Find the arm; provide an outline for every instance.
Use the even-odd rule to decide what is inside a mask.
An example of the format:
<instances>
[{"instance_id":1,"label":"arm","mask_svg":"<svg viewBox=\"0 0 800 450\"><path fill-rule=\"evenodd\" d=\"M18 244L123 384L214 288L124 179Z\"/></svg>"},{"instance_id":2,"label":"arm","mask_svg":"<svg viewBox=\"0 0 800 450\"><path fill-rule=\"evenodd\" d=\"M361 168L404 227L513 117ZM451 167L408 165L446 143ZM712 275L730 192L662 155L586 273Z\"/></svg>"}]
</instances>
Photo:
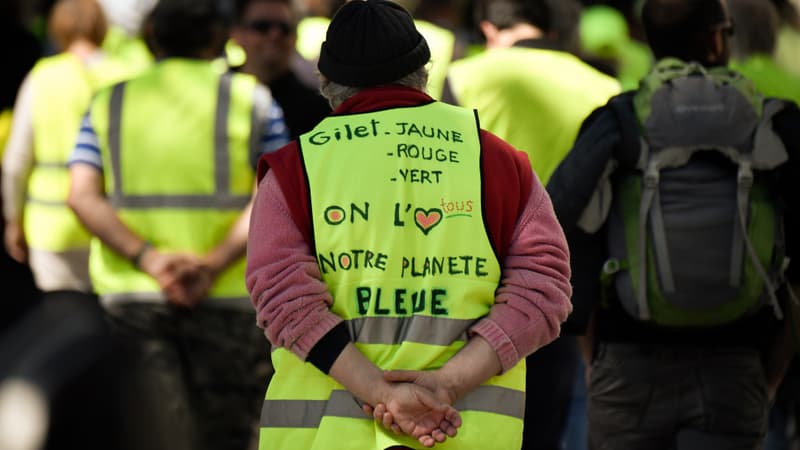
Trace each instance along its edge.
<instances>
[{"instance_id":1,"label":"arm","mask_svg":"<svg viewBox=\"0 0 800 450\"><path fill-rule=\"evenodd\" d=\"M420 383L437 393L442 401L451 404L479 386L490 378L514 367L520 360L558 337L561 323L565 321L571 310L570 298L571 292L568 248L561 229L556 220L548 197L539 182L535 180L533 189L515 230L504 264L503 278L493 305L488 316L482 319L470 330L472 335L467 345L463 348L440 369L426 372L396 371L386 373L387 380Z\"/></svg>"},{"instance_id":2,"label":"arm","mask_svg":"<svg viewBox=\"0 0 800 450\"><path fill-rule=\"evenodd\" d=\"M503 277L493 305L488 316L480 321L470 331L482 337L493 346L502 364L503 371L509 370L520 360L555 339L559 334L561 323L565 321L571 310L570 298L571 294L569 259L569 251L561 228L553 212L549 197L539 182L534 179L533 188L515 229L503 266Z\"/></svg>"},{"instance_id":3,"label":"arm","mask_svg":"<svg viewBox=\"0 0 800 450\"><path fill-rule=\"evenodd\" d=\"M565 232L569 236L578 225L586 209L601 186L604 177L608 176L609 166L613 160L614 151L621 141L622 136L616 116L610 107L603 107L592 113L585 121L573 147L554 172L547 185L547 190L552 200L554 210Z\"/></svg>"},{"instance_id":4,"label":"arm","mask_svg":"<svg viewBox=\"0 0 800 450\"><path fill-rule=\"evenodd\" d=\"M235 222L223 241L216 246L202 258L203 266L209 273L210 278L213 279L228 267L245 255L248 236L250 217L253 205L252 198ZM255 195L256 186L252 194Z\"/></svg>"},{"instance_id":5,"label":"arm","mask_svg":"<svg viewBox=\"0 0 800 450\"><path fill-rule=\"evenodd\" d=\"M247 264L246 283L256 310L258 323L271 343L291 351L301 359L311 363L323 372L329 374L357 398L371 404L384 403L396 413L403 432L417 438L427 447L455 433L454 428L460 425L460 419L454 409L442 404L429 391L413 385L393 386L384 380L381 371L353 345L340 317L330 311L332 297L323 281L316 261L308 245L292 219L284 196L271 170L261 182L254 203L247 249ZM438 433L431 428L433 423L442 428Z\"/></svg>"},{"instance_id":6,"label":"arm","mask_svg":"<svg viewBox=\"0 0 800 450\"><path fill-rule=\"evenodd\" d=\"M310 249L291 217L283 194L271 170L262 180L255 198L250 221L250 229L247 247L247 259L246 282L257 316L258 325L264 329L266 337L273 345L286 348L303 360L308 360L310 350L343 320L329 310L332 298L321 278L317 262Z\"/></svg>"},{"instance_id":7,"label":"arm","mask_svg":"<svg viewBox=\"0 0 800 450\"><path fill-rule=\"evenodd\" d=\"M800 342L800 335L798 331L798 324L800 324L800 313L797 302L798 296L794 293L798 292L798 285L789 283L786 286L788 297L785 302L784 317L780 329L776 332L764 357L765 372L769 396L772 401L778 390ZM789 290L793 291L790 295Z\"/></svg>"},{"instance_id":8,"label":"arm","mask_svg":"<svg viewBox=\"0 0 800 450\"><path fill-rule=\"evenodd\" d=\"M785 274L787 280L786 293L791 289L794 295L789 295L784 306L784 318L781 329L777 332L764 356L765 368L770 396L773 397L781 383L788 368L800 345L800 307L796 300L800 295L800 265L800 241L796 233L800 226L800 198L797 194L800 181L800 111L797 105L791 105L773 117L773 128L780 137L789 155L789 161L779 169L777 185L783 202L784 226L786 233L786 254L790 260L790 264Z\"/></svg>"},{"instance_id":9,"label":"arm","mask_svg":"<svg viewBox=\"0 0 800 450\"><path fill-rule=\"evenodd\" d=\"M382 409L374 417L397 433L404 433L417 439L424 447L432 447L435 443L445 441L448 436L453 437L461 423L460 414L448 403L442 402L440 398L421 384L405 383L390 383L391 379L384 379L384 373L361 353L354 344L348 343L331 367L329 374L357 398L368 405L381 405ZM465 368L480 362L474 360L470 361L468 354L461 360L461 367ZM471 353L475 356L481 356L480 351ZM370 413L371 408L367 405L365 412ZM386 409L385 419L382 413Z\"/></svg>"},{"instance_id":10,"label":"arm","mask_svg":"<svg viewBox=\"0 0 800 450\"><path fill-rule=\"evenodd\" d=\"M173 254L163 254L156 249L149 246L144 239L138 236L122 222L104 195L102 173L94 166L76 161L70 168L71 184L67 202L86 229L96 236L114 251L132 261L137 261L140 268L154 278L159 284L169 300L183 306L189 306L189 294L183 291L178 283L183 278L196 271L197 261L189 255Z\"/></svg>"},{"instance_id":11,"label":"arm","mask_svg":"<svg viewBox=\"0 0 800 450\"><path fill-rule=\"evenodd\" d=\"M27 245L23 229L23 214L28 180L33 169L34 159L34 137L32 111L32 98L33 94L29 77L21 84L14 109L12 130L4 153L2 167L2 179L3 213L6 223L4 240L7 251L12 258L21 263L27 261Z\"/></svg>"}]
</instances>

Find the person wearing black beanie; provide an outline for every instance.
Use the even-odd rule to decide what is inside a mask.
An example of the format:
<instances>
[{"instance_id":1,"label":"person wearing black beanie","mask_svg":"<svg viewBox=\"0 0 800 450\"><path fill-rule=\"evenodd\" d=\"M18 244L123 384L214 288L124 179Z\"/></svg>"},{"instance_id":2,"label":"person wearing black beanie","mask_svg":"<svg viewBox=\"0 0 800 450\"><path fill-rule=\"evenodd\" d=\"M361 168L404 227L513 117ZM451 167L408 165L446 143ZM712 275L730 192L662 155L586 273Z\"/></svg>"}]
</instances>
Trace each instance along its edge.
<instances>
[{"instance_id":1,"label":"person wearing black beanie","mask_svg":"<svg viewBox=\"0 0 800 450\"><path fill-rule=\"evenodd\" d=\"M261 449L404 449L430 447L446 440L449 449L518 450L522 444L525 391L525 365L518 362L555 339L570 310L569 258L565 240L546 193L524 153L479 127L476 111L436 101L425 92L430 51L408 12L390 0L353 0L342 6L331 20L319 59L321 90L335 110L310 131L277 151L263 155L258 165L259 186L251 215L246 281L261 326L272 347L273 376L264 399L259 443Z\"/></svg>"},{"instance_id":2,"label":"person wearing black beanie","mask_svg":"<svg viewBox=\"0 0 800 450\"><path fill-rule=\"evenodd\" d=\"M417 30L409 13L396 3L384 0L371 0L350 2L342 7L335 15L326 34L326 40L322 43L318 65L320 73L330 80L346 86L361 87L389 83L413 72L426 64L430 58L430 52L426 40Z\"/></svg>"}]
</instances>

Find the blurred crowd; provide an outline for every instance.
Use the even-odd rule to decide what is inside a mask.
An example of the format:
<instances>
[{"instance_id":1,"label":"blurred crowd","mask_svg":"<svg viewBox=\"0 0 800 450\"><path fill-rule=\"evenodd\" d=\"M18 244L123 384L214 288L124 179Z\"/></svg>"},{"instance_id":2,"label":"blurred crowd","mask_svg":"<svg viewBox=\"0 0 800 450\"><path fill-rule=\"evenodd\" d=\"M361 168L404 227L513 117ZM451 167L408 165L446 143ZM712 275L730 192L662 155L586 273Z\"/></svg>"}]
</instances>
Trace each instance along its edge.
<instances>
[{"instance_id":1,"label":"blurred crowd","mask_svg":"<svg viewBox=\"0 0 800 450\"><path fill-rule=\"evenodd\" d=\"M215 367L193 372L210 394L205 424L226 415L243 428L234 440L216 442L210 434L201 438L210 449L231 450L256 447L261 400L271 373L268 344L256 322L244 285L242 235L208 229L232 229L247 220L259 157L312 130L333 108L321 93L316 64L330 19L344 0L236 0L218 8L224 19L181 23L167 12L157 15L156 0L6 0L0 4L0 36L6 58L0 78L0 154L2 158L3 244L0 259L3 298L0 307L0 450L83 448L157 448L148 439L129 443L131 417L148 404L124 398L127 386L146 381L125 376L134 363L147 358L152 367L173 364L131 339L158 323L181 363L191 366L208 345L199 336L216 336L214 352L229 355L237 367ZM584 119L618 93L637 88L655 62L642 29L640 0L549 0L546 16L529 25L537 31L506 44L501 24L484 21L473 0L402 0L431 49L427 93L436 100L477 109L483 126L518 149L553 149L548 152L529 151L531 166L545 185L576 139ZM230 117L196 134L239 133L229 141L248 150L249 159L225 161L220 207L183 228L179 220L130 205L148 200L134 180L160 176L181 202L180 179L194 174L173 172L168 158L147 173L128 173L119 167L119 153L100 151L105 119L97 95L124 95L108 86L154 72L153 67L183 53L206 56L214 70L227 74ZM577 308L557 340L528 357L527 404L538 406L526 412L523 449L587 449L585 369L577 336L587 320ZM793 0L728 0L733 26L730 67L750 78L761 93L800 103L800 2ZM172 302L195 306L206 298L233 298L223 315L212 308L168 323L162 311L142 304L109 306L116 299L115 272L123 267L151 275ZM800 449L800 392L794 363L773 402L765 450ZM167 226L196 240L198 258L152 251L153 241L130 238L104 222L107 204L125 210L126 218L142 226ZM179 125L181 111L220 106L170 97L177 109L171 127L161 123L152 135L188 133L198 124ZM165 412L141 420L143 426L180 429L181 406L164 403ZM185 77L175 85L206 87L204 76L190 67L168 67L158 78ZM489 54L492 48L509 46L550 50L536 60ZM239 404L216 382L214 370L240 374L250 380L223 380L241 386ZM490 84L506 91L503 104L481 95ZM146 99L123 108L140 107L143 119L159 105ZM91 235L102 236L105 254L96 260ZM109 273L101 285L89 273L90 264ZM176 437L170 448L202 448ZM236 108L249 106L257 113L234 117ZM158 292L156 284L134 279L130 282ZM154 398L175 388L165 382ZM236 414L228 410L233 405L253 412ZM125 95L148 86L127 85ZM198 137L197 153L217 151L203 147ZM104 203L104 191L119 193ZM122 195L124 174L130 195ZM244 298L243 308L229 306ZM249 346L250 355L236 348ZM539 88L520 88L526 82Z\"/></svg>"}]
</instances>

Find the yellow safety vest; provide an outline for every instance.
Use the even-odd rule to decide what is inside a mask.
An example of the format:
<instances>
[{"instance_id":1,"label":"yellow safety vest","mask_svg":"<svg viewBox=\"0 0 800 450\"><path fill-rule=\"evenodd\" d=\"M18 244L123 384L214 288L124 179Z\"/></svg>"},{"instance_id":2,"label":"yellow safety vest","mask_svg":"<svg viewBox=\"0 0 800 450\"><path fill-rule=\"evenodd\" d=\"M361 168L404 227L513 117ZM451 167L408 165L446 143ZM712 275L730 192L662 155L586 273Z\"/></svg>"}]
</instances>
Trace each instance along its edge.
<instances>
[{"instance_id":1,"label":"yellow safety vest","mask_svg":"<svg viewBox=\"0 0 800 450\"><path fill-rule=\"evenodd\" d=\"M249 161L250 144L256 129L252 123L255 78L249 75L219 72L212 62L174 58L160 62L138 77L100 92L92 103L91 121L100 143L106 194L122 221L139 236L151 242L158 250L205 254L224 239L250 199L254 181L254 173ZM161 292L156 281L97 239L93 239L90 257L90 274L96 291L106 300L136 299ZM240 299L248 297L244 282L245 262L243 258L218 276L209 296L216 299Z\"/></svg>"},{"instance_id":2,"label":"yellow safety vest","mask_svg":"<svg viewBox=\"0 0 800 450\"><path fill-rule=\"evenodd\" d=\"M154 58L147 46L142 37L129 35L124 29L117 25L113 25L109 27L102 45L104 51L121 65L125 67L131 77L140 74L154 63Z\"/></svg>"},{"instance_id":3,"label":"yellow safety vest","mask_svg":"<svg viewBox=\"0 0 800 450\"><path fill-rule=\"evenodd\" d=\"M34 141L34 166L28 181L28 189L24 217L24 227L29 247L36 249L54 252L89 248L90 236L66 204L69 188L69 173L66 163L75 145L82 117L86 113L93 92L124 77L124 72L119 71L111 64L103 62L87 67L75 56L69 53L63 53L41 59L32 70L30 80L33 97L32 109Z\"/></svg>"},{"instance_id":4,"label":"yellow safety vest","mask_svg":"<svg viewBox=\"0 0 800 450\"><path fill-rule=\"evenodd\" d=\"M310 61L317 61L321 48L321 44L325 41L327 29L330 22L329 18L321 16L308 16L300 20L297 26L297 37L296 48L302 57Z\"/></svg>"},{"instance_id":5,"label":"yellow safety vest","mask_svg":"<svg viewBox=\"0 0 800 450\"><path fill-rule=\"evenodd\" d=\"M423 106L360 114L328 117L299 140L309 184L316 255L323 279L333 295L332 311L344 319L355 345L381 369L438 369L466 344L468 328L490 311L502 271L491 244L483 218L479 131L473 111L436 102ZM262 411L261 449L382 449L396 444L419 448L415 439L395 436L362 412L353 396L333 379L281 347L272 354L275 369ZM455 405L461 411L464 423L457 436L440 447L447 449L520 449L523 426L525 363L485 383Z\"/></svg>"},{"instance_id":6,"label":"yellow safety vest","mask_svg":"<svg viewBox=\"0 0 800 450\"><path fill-rule=\"evenodd\" d=\"M494 49L451 63L449 73L450 86L459 104L479 110L483 127L510 143L514 147L527 153L533 169L544 184L572 146L583 121L594 109L605 104L609 98L620 91L619 82L597 71L569 53L558 51L513 47L504 49Z\"/></svg>"},{"instance_id":7,"label":"yellow safety vest","mask_svg":"<svg viewBox=\"0 0 800 450\"><path fill-rule=\"evenodd\" d=\"M0 159L2 159L8 139L10 135L11 127L13 116L13 108L9 107L0 111Z\"/></svg>"}]
</instances>

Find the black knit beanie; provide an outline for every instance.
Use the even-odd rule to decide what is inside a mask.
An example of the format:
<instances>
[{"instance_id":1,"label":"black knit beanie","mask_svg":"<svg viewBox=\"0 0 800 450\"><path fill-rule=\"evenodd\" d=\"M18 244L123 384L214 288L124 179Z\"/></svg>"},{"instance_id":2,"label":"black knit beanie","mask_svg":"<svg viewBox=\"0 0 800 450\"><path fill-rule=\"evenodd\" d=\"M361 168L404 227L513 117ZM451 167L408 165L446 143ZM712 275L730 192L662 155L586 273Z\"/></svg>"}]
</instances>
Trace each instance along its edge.
<instances>
[{"instance_id":1,"label":"black knit beanie","mask_svg":"<svg viewBox=\"0 0 800 450\"><path fill-rule=\"evenodd\" d=\"M415 71L427 63L430 58L430 51L424 37L417 31L412 17L403 7L390 1L382 0L353 0L342 6L333 17L327 31L326 38L321 47L318 65L319 72L330 80L342 85L356 87L372 86L393 82Z\"/></svg>"}]
</instances>

